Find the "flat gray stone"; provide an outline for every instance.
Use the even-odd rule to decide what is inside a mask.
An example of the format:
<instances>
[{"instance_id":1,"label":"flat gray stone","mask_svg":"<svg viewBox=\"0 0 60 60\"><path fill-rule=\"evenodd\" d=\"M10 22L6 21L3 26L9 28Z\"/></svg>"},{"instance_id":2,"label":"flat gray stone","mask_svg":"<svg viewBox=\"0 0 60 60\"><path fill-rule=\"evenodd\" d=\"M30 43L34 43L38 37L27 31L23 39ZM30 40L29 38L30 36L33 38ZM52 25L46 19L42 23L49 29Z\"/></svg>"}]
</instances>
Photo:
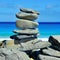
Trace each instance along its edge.
<instances>
[{"instance_id":1,"label":"flat gray stone","mask_svg":"<svg viewBox=\"0 0 60 60\"><path fill-rule=\"evenodd\" d=\"M30 60L29 56L24 52L14 49L15 48L10 49L4 48L0 48L0 60Z\"/></svg>"},{"instance_id":2,"label":"flat gray stone","mask_svg":"<svg viewBox=\"0 0 60 60\"><path fill-rule=\"evenodd\" d=\"M24 19L31 20L32 21L37 19L38 17L38 15L36 14L29 13L19 12L21 13L17 13L16 16L16 17L20 19Z\"/></svg>"},{"instance_id":3,"label":"flat gray stone","mask_svg":"<svg viewBox=\"0 0 60 60\"><path fill-rule=\"evenodd\" d=\"M55 45L50 46L54 49L58 50L59 51L60 51L60 47Z\"/></svg>"},{"instance_id":4,"label":"flat gray stone","mask_svg":"<svg viewBox=\"0 0 60 60\"><path fill-rule=\"evenodd\" d=\"M30 60L29 56L24 52L15 50L12 51L18 56L19 60Z\"/></svg>"},{"instance_id":5,"label":"flat gray stone","mask_svg":"<svg viewBox=\"0 0 60 60\"><path fill-rule=\"evenodd\" d=\"M1 48L0 50L0 54L2 54L6 56L7 55L9 55L13 53L12 51L6 48Z\"/></svg>"},{"instance_id":6,"label":"flat gray stone","mask_svg":"<svg viewBox=\"0 0 60 60\"><path fill-rule=\"evenodd\" d=\"M0 60L5 60L5 56L1 56L0 54Z\"/></svg>"},{"instance_id":7,"label":"flat gray stone","mask_svg":"<svg viewBox=\"0 0 60 60\"><path fill-rule=\"evenodd\" d=\"M49 42L43 41L39 41L38 39L34 39L34 40L29 41L25 43L21 43L22 49L20 49L26 51L27 50L31 50L43 48L47 47L51 45Z\"/></svg>"},{"instance_id":8,"label":"flat gray stone","mask_svg":"<svg viewBox=\"0 0 60 60\"><path fill-rule=\"evenodd\" d=\"M11 38L14 39L16 38L18 40L25 39L23 40L27 39L30 39L37 38L37 34L36 36L34 35L12 35Z\"/></svg>"},{"instance_id":9,"label":"flat gray stone","mask_svg":"<svg viewBox=\"0 0 60 60\"><path fill-rule=\"evenodd\" d=\"M22 35L35 35L39 33L39 31L37 30L30 29L26 29L24 30L15 30L12 32Z\"/></svg>"},{"instance_id":10,"label":"flat gray stone","mask_svg":"<svg viewBox=\"0 0 60 60\"><path fill-rule=\"evenodd\" d=\"M30 60L29 56L24 52L12 49L11 50L13 53L9 55L6 55L5 58L7 60Z\"/></svg>"},{"instance_id":11,"label":"flat gray stone","mask_svg":"<svg viewBox=\"0 0 60 60\"><path fill-rule=\"evenodd\" d=\"M27 56L25 55L27 54L22 53L24 54L19 54L19 52L17 56L17 54L13 54L8 56L6 56L6 60L29 60L31 59ZM18 55L19 55L19 56L18 57Z\"/></svg>"},{"instance_id":12,"label":"flat gray stone","mask_svg":"<svg viewBox=\"0 0 60 60\"><path fill-rule=\"evenodd\" d=\"M46 54L53 56L60 57L60 52L56 50L49 48L47 49L43 49L43 53Z\"/></svg>"},{"instance_id":13,"label":"flat gray stone","mask_svg":"<svg viewBox=\"0 0 60 60\"><path fill-rule=\"evenodd\" d=\"M17 20L16 23L17 28L26 29L33 28L37 28L38 25L40 25L36 22L25 20Z\"/></svg>"},{"instance_id":14,"label":"flat gray stone","mask_svg":"<svg viewBox=\"0 0 60 60\"><path fill-rule=\"evenodd\" d=\"M57 46L60 47L60 35L53 35L55 36L51 36L49 37L49 41L53 46Z\"/></svg>"},{"instance_id":15,"label":"flat gray stone","mask_svg":"<svg viewBox=\"0 0 60 60\"><path fill-rule=\"evenodd\" d=\"M39 15L40 13L32 9L24 8L20 8L20 11L27 13L33 13Z\"/></svg>"},{"instance_id":16,"label":"flat gray stone","mask_svg":"<svg viewBox=\"0 0 60 60\"><path fill-rule=\"evenodd\" d=\"M14 39L14 42L15 44L18 43L16 44L23 43L36 39L38 37L31 35L32 36L20 35L13 35L9 37L12 39Z\"/></svg>"},{"instance_id":17,"label":"flat gray stone","mask_svg":"<svg viewBox=\"0 0 60 60\"><path fill-rule=\"evenodd\" d=\"M42 55L40 55L38 56L39 60L60 60L60 58L58 58L50 56Z\"/></svg>"},{"instance_id":18,"label":"flat gray stone","mask_svg":"<svg viewBox=\"0 0 60 60\"><path fill-rule=\"evenodd\" d=\"M17 55L13 53L13 54L6 56L6 60L19 60Z\"/></svg>"},{"instance_id":19,"label":"flat gray stone","mask_svg":"<svg viewBox=\"0 0 60 60\"><path fill-rule=\"evenodd\" d=\"M17 38L20 39L27 39L31 38L35 38L37 37L33 35L27 36L29 35L18 35Z\"/></svg>"}]
</instances>

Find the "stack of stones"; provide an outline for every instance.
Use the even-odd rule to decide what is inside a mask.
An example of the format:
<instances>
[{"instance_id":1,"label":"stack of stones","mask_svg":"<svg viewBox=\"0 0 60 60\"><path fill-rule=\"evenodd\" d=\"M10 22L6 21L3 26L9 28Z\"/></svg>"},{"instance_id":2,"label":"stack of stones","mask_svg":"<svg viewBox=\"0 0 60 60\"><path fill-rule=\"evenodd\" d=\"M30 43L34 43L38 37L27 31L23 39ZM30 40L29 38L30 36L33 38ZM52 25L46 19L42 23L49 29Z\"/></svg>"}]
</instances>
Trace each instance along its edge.
<instances>
[{"instance_id":1,"label":"stack of stones","mask_svg":"<svg viewBox=\"0 0 60 60\"><path fill-rule=\"evenodd\" d=\"M14 39L15 43L16 44L20 44L21 48L20 46L20 50L25 51L36 49L44 48L45 47L50 46L50 43L45 41L43 42L38 40L37 37L39 32L37 28L39 24L36 22L34 21L38 18L39 12L36 11L31 9L21 8L20 11L22 11L18 13L17 12L16 17L20 19L16 21L16 25L19 30L15 30L13 31L16 35L11 36L10 38Z\"/></svg>"},{"instance_id":2,"label":"stack of stones","mask_svg":"<svg viewBox=\"0 0 60 60\"><path fill-rule=\"evenodd\" d=\"M20 19L21 20L17 20L16 23L17 28L19 28L19 30L16 30L12 31L16 34L12 36L9 37L13 39L14 39L14 40L10 42L9 40L10 44L10 45L14 43L15 44L14 47L17 43L19 45L18 49L14 49L13 47L12 49L6 48L8 47L4 45L8 45L9 44L8 41L3 41L3 45L6 47L4 48L0 48L0 59L3 60L34 60L32 59L37 60L60 60L60 35L54 36L50 36L48 41L42 41L37 39L38 31L36 28L37 28L38 24L38 23L34 21L38 18L39 13L38 12L31 9L29 9L21 8L20 10L21 12L17 14L16 13L16 17Z\"/></svg>"}]
</instances>

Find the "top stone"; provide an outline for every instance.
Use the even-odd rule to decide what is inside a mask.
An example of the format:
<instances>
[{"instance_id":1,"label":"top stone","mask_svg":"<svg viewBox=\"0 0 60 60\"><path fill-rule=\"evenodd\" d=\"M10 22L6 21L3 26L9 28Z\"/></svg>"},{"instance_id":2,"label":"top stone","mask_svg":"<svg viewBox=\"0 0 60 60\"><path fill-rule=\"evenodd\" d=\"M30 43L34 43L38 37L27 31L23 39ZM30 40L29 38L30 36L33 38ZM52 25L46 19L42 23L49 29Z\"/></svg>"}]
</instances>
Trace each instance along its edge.
<instances>
[{"instance_id":1,"label":"top stone","mask_svg":"<svg viewBox=\"0 0 60 60\"><path fill-rule=\"evenodd\" d=\"M36 14L28 13L22 12L20 12L16 14L16 17L20 19L24 19L31 20L32 21L37 19L38 17L38 15Z\"/></svg>"},{"instance_id":2,"label":"top stone","mask_svg":"<svg viewBox=\"0 0 60 60\"><path fill-rule=\"evenodd\" d=\"M20 11L27 13L33 13L39 15L39 12L36 11L31 9L24 8L20 8Z\"/></svg>"}]
</instances>

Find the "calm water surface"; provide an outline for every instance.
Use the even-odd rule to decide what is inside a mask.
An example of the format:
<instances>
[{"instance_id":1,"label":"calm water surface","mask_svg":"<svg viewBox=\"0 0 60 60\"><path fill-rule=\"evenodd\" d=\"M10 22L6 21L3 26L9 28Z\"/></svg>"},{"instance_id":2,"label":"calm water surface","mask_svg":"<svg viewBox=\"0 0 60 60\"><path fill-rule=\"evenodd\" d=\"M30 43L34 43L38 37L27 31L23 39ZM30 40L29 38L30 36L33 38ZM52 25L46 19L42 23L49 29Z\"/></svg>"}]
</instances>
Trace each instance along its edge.
<instances>
[{"instance_id":1,"label":"calm water surface","mask_svg":"<svg viewBox=\"0 0 60 60\"><path fill-rule=\"evenodd\" d=\"M44 37L45 38L50 36L51 35L60 35L60 23L39 23L38 29L39 29L40 36L38 37ZM0 37L3 38L8 37L14 34L12 31L15 29L17 29L15 25L15 22L3 22L5 23L0 22Z\"/></svg>"}]
</instances>

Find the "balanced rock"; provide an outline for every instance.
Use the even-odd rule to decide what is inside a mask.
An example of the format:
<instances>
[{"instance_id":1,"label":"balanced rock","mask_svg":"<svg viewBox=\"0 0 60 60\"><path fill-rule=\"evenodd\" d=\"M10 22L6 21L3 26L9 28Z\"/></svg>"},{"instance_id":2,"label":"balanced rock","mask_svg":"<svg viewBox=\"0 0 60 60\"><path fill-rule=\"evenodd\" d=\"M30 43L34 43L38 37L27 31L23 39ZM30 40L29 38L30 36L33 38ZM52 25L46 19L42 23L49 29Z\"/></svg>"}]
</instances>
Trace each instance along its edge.
<instances>
[{"instance_id":1,"label":"balanced rock","mask_svg":"<svg viewBox=\"0 0 60 60\"><path fill-rule=\"evenodd\" d=\"M23 43L29 41L30 41L37 38L37 36L31 35L32 36L24 35L13 35L9 37L12 39L14 39L15 44L17 41L18 45L19 43Z\"/></svg>"},{"instance_id":2,"label":"balanced rock","mask_svg":"<svg viewBox=\"0 0 60 60\"><path fill-rule=\"evenodd\" d=\"M36 39L29 41L25 43L21 43L22 47L22 50L27 51L25 50L30 50L43 48L47 47L51 45L49 42L44 41L40 41Z\"/></svg>"},{"instance_id":3,"label":"balanced rock","mask_svg":"<svg viewBox=\"0 0 60 60\"><path fill-rule=\"evenodd\" d=\"M51 56L60 57L60 52L56 50L49 48L47 49L43 49L43 53Z\"/></svg>"},{"instance_id":4,"label":"balanced rock","mask_svg":"<svg viewBox=\"0 0 60 60\"><path fill-rule=\"evenodd\" d=\"M39 15L39 12L36 11L32 9L22 8L20 8L20 11L27 13L33 13Z\"/></svg>"},{"instance_id":5,"label":"balanced rock","mask_svg":"<svg viewBox=\"0 0 60 60\"><path fill-rule=\"evenodd\" d=\"M54 35L56 36L51 36L49 37L49 41L53 46L57 46L60 47L60 35Z\"/></svg>"},{"instance_id":6,"label":"balanced rock","mask_svg":"<svg viewBox=\"0 0 60 60\"><path fill-rule=\"evenodd\" d=\"M18 28L25 29L31 28L35 28L39 25L38 24L37 22L34 22L26 20L18 20L16 21L16 25Z\"/></svg>"},{"instance_id":7,"label":"balanced rock","mask_svg":"<svg viewBox=\"0 0 60 60\"><path fill-rule=\"evenodd\" d=\"M35 29L34 30L32 29L27 29L23 30L15 30L12 32L22 35L34 35L38 34L39 31Z\"/></svg>"},{"instance_id":8,"label":"balanced rock","mask_svg":"<svg viewBox=\"0 0 60 60\"><path fill-rule=\"evenodd\" d=\"M19 39L17 40L26 39L35 38L37 37L33 35L27 36L29 35L12 35L11 38L14 39Z\"/></svg>"},{"instance_id":9,"label":"balanced rock","mask_svg":"<svg viewBox=\"0 0 60 60\"><path fill-rule=\"evenodd\" d=\"M32 21L37 19L38 17L38 15L36 14L29 13L19 12L21 13L17 13L16 16L16 17L20 19L24 19L31 20Z\"/></svg>"},{"instance_id":10,"label":"balanced rock","mask_svg":"<svg viewBox=\"0 0 60 60\"><path fill-rule=\"evenodd\" d=\"M36 38L38 36L30 35L31 36L25 35L20 35L16 37L19 39L27 39L32 38Z\"/></svg>"},{"instance_id":11,"label":"balanced rock","mask_svg":"<svg viewBox=\"0 0 60 60\"><path fill-rule=\"evenodd\" d=\"M39 55L38 58L38 60L60 60L60 58L49 56L43 55Z\"/></svg>"}]
</instances>

